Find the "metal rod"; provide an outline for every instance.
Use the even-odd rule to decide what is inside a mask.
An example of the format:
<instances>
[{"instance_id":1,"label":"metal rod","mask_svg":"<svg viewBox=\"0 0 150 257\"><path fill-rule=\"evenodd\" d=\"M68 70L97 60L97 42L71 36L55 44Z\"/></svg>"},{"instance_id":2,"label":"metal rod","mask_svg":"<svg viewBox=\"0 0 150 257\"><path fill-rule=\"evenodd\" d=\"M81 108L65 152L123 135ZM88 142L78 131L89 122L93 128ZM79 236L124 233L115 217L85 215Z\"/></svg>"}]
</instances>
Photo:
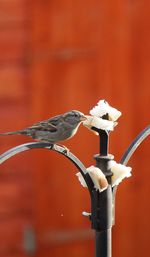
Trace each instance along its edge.
<instances>
[{"instance_id":1,"label":"metal rod","mask_svg":"<svg viewBox=\"0 0 150 257\"><path fill-rule=\"evenodd\" d=\"M135 139L130 145L124 154L120 162L121 163L125 165L126 165L135 151L144 140L146 138L150 135L150 125L146 127Z\"/></svg>"},{"instance_id":2,"label":"metal rod","mask_svg":"<svg viewBox=\"0 0 150 257\"><path fill-rule=\"evenodd\" d=\"M100 155L103 156L107 156L108 155L108 151L109 145L108 146L109 140L109 136L108 132L104 131L105 130L100 130Z\"/></svg>"},{"instance_id":3,"label":"metal rod","mask_svg":"<svg viewBox=\"0 0 150 257\"><path fill-rule=\"evenodd\" d=\"M111 181L112 173L109 166L109 162L113 159L112 155L108 154L109 144L109 132L103 130L93 129L95 130L99 133L100 139L100 153L94 156L94 158L96 161L96 167L100 168L106 177L109 185L107 189L105 191L101 192L97 191L93 192L92 207L92 217L91 215L92 226L95 230L95 251L96 257L111 257L112 255L112 244L111 240L112 218L112 192Z\"/></svg>"},{"instance_id":4,"label":"metal rod","mask_svg":"<svg viewBox=\"0 0 150 257\"><path fill-rule=\"evenodd\" d=\"M112 256L111 252L112 254L111 245L112 245L111 238L111 228L106 230L105 230L98 232L100 231L96 231L96 232L95 238L96 237L95 243L96 257L110 257Z\"/></svg>"},{"instance_id":5,"label":"metal rod","mask_svg":"<svg viewBox=\"0 0 150 257\"><path fill-rule=\"evenodd\" d=\"M136 150L140 145L150 134L150 125L149 125L141 132L140 133L129 146L122 157L120 161L121 164L126 165L127 165L130 159ZM113 201L115 207L115 199L118 186L115 186L113 190Z\"/></svg>"},{"instance_id":6,"label":"metal rod","mask_svg":"<svg viewBox=\"0 0 150 257\"><path fill-rule=\"evenodd\" d=\"M48 143L40 142L32 142L30 143L26 143L12 148L0 155L0 164L1 164L10 158L22 152L33 149L42 148L55 151L63 155L71 161L78 169L81 173L86 182L87 185L90 193L91 194L93 187L93 182L90 177L86 170L86 169L82 162L73 154L68 150L68 151L62 146L56 144L52 145Z\"/></svg>"},{"instance_id":7,"label":"metal rod","mask_svg":"<svg viewBox=\"0 0 150 257\"><path fill-rule=\"evenodd\" d=\"M148 125L133 141L129 146L122 157L120 161L121 164L126 165L127 165L130 159L136 150L140 145L150 134L150 125ZM115 222L115 205L116 195L118 187L119 186L115 186L113 189L113 226Z\"/></svg>"}]
</instances>

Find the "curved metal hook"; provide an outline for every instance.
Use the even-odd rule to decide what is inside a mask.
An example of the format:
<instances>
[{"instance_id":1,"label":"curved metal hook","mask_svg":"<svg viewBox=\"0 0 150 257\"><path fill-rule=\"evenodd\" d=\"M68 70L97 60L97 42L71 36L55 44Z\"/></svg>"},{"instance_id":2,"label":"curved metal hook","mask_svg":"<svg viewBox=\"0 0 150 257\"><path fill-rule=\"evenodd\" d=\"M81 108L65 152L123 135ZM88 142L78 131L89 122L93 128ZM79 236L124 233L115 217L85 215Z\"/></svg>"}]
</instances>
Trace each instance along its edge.
<instances>
[{"instance_id":1,"label":"curved metal hook","mask_svg":"<svg viewBox=\"0 0 150 257\"><path fill-rule=\"evenodd\" d=\"M132 156L135 151L148 135L150 135L150 125L146 127L135 139L130 145L124 154L120 162L121 164L126 165Z\"/></svg>"},{"instance_id":2,"label":"curved metal hook","mask_svg":"<svg viewBox=\"0 0 150 257\"><path fill-rule=\"evenodd\" d=\"M135 139L129 146L125 152L120 162L121 164L126 165L132 156L133 154L139 146L144 140L146 138L147 138L148 135L150 135L150 125L146 127ZM116 194L116 191L118 186L115 186L113 190L114 194Z\"/></svg>"},{"instance_id":3,"label":"curved metal hook","mask_svg":"<svg viewBox=\"0 0 150 257\"><path fill-rule=\"evenodd\" d=\"M52 144L41 142L33 142L29 143L26 143L10 149L10 150L7 151L0 155L0 164L1 164L7 160L15 155L27 150L40 148L44 148L46 149L55 151L63 155L71 161L78 169L81 173L86 182L87 185L90 193L92 192L94 186L92 181L88 173L87 172L85 167L81 161L74 155L68 150L67 150L63 147L56 144Z\"/></svg>"},{"instance_id":4,"label":"curved metal hook","mask_svg":"<svg viewBox=\"0 0 150 257\"><path fill-rule=\"evenodd\" d=\"M145 139L150 135L150 125L148 125L135 139L129 146L125 152L122 158L121 159L120 163L124 165L127 165L128 162L136 150L139 146L144 140ZM115 186L113 190L113 200L114 204L113 204L115 207L115 199L118 186Z\"/></svg>"}]
</instances>

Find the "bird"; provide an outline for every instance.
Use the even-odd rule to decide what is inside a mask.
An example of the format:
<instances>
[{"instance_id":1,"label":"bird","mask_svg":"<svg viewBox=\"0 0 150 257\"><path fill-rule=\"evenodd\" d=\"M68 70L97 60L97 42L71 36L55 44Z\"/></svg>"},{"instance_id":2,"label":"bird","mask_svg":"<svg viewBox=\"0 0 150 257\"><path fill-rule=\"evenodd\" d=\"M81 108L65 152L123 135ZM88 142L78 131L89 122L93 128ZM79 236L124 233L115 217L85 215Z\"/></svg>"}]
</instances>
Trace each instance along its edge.
<instances>
[{"instance_id":1,"label":"bird","mask_svg":"<svg viewBox=\"0 0 150 257\"><path fill-rule=\"evenodd\" d=\"M38 141L40 141L52 144L58 143L58 142L66 140L74 136L76 133L80 124L85 120L87 119L85 115L81 112L76 110L72 110L65 113L52 117L48 119L34 124L30 127L28 127L24 129L12 132L10 132L0 133L1 137L3 135L22 135L29 136Z\"/></svg>"}]
</instances>

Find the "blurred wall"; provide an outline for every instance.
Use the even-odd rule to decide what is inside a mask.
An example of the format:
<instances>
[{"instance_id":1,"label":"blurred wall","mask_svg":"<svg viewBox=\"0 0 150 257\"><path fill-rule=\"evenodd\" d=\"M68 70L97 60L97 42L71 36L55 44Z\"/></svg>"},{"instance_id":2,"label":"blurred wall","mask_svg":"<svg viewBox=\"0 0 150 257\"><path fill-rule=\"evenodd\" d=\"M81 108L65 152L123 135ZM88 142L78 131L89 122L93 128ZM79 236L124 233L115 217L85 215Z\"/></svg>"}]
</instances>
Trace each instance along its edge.
<instances>
[{"instance_id":1,"label":"blurred wall","mask_svg":"<svg viewBox=\"0 0 150 257\"><path fill-rule=\"evenodd\" d=\"M120 0L110 1L102 1L42 0L31 1L27 0L0 0L0 104L1 132L15 130L31 125L36 122L71 109L78 109L87 114L99 99L105 99L112 105L121 110L123 114L117 126L111 136L110 151L118 162L122 154L137 134L149 124L150 78L150 6L149 0L127 1ZM89 257L94 256L93 234L90 230L90 225L87 219L81 216L81 211L90 211L90 205L88 192L80 186L75 176L77 170L69 163L57 154L42 150L34 150L15 157L1 166L0 183L0 257L16 256L23 257L32 254L37 257L56 256ZM149 249L150 205L147 199L150 194L149 155L150 143L147 139L134 155L129 164L133 169L133 176L121 184L117 193L116 208L116 224L113 230L113 256L129 257L146 256ZM93 155L98 152L98 141L96 136L81 126L77 136L65 143L67 147L82 160L87 167L94 163ZM15 145L32 141L22 136L6 137L0 137L0 149L1 153ZM28 241L35 243L29 247Z\"/></svg>"}]
</instances>

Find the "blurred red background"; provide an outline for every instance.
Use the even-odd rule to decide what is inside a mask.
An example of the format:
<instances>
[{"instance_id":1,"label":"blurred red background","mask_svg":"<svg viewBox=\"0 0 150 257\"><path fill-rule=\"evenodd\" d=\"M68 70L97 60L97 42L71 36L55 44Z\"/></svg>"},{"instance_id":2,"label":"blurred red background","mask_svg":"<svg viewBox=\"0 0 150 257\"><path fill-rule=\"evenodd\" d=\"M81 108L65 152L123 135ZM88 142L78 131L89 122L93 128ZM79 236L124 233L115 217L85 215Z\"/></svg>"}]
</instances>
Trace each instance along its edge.
<instances>
[{"instance_id":1,"label":"blurred red background","mask_svg":"<svg viewBox=\"0 0 150 257\"><path fill-rule=\"evenodd\" d=\"M105 99L113 106L121 110L123 114L110 139L110 153L115 154L115 160L119 161L125 150L138 133L149 124L150 80L150 4L149 0L130 1L116 0L111 2L102 0L98 1L46 0L0 0L0 104L1 132L15 130L31 125L36 122L72 109L77 109L87 114L99 99ZM82 211L90 211L90 204L88 192L80 186L75 175L77 171L65 158L45 150L33 150L14 157L1 166L0 183L0 256L5 257L16 256L22 257L32 255L38 257L56 256L89 257L94 256L93 234L90 229L90 222L81 215ZM150 143L147 139L136 152L129 164L133 169L133 176L121 184L117 193L116 206L116 224L113 230L113 257L128 257L147 256L149 251L150 205L148 201L150 193L149 156ZM93 155L98 152L98 138L81 126L78 134L72 139L66 142L66 146L83 161L87 167L94 163ZM0 149L1 153L12 147L32 140L22 136L0 137ZM26 245L28 239L35 248L28 252ZM31 240L33 235L36 240Z\"/></svg>"}]
</instances>

